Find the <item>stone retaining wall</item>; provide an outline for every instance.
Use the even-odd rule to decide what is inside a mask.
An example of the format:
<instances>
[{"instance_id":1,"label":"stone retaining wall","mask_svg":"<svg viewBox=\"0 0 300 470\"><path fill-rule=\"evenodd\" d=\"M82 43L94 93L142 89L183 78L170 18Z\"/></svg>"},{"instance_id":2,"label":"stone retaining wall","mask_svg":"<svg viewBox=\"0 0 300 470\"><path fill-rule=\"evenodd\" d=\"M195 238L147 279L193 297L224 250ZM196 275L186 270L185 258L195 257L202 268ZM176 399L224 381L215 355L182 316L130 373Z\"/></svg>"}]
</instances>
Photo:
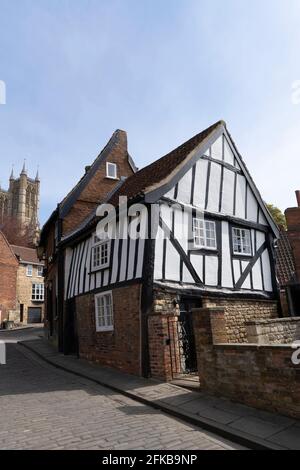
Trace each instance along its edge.
<instances>
[{"instance_id":1,"label":"stone retaining wall","mask_svg":"<svg viewBox=\"0 0 300 470\"><path fill-rule=\"evenodd\" d=\"M278 318L278 301L242 299L223 299L207 298L207 297L203 299L203 307L222 307L224 310L226 323L225 325L228 337L228 341L232 343L243 343L248 342L247 337L246 322L263 319Z\"/></svg>"},{"instance_id":2,"label":"stone retaining wall","mask_svg":"<svg viewBox=\"0 0 300 470\"><path fill-rule=\"evenodd\" d=\"M290 344L296 341L300 341L300 317L296 317L294 318L275 319L251 321L246 323L246 327L248 343L267 344Z\"/></svg>"}]
</instances>

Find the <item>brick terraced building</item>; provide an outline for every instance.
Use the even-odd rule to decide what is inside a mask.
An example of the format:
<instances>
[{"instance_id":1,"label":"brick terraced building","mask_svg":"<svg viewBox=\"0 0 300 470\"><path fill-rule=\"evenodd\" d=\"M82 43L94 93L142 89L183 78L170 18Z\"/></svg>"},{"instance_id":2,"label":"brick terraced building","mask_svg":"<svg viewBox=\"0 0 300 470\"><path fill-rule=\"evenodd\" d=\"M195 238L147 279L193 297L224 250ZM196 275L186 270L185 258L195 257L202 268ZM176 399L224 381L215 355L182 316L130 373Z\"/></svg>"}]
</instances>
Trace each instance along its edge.
<instances>
[{"instance_id":1,"label":"brick terraced building","mask_svg":"<svg viewBox=\"0 0 300 470\"><path fill-rule=\"evenodd\" d=\"M93 186L92 192L94 207L86 206L84 211L72 211L80 216L75 224L76 215L67 222L58 217L59 210L63 215L64 202L42 231L40 254L45 254L48 273L48 289L54 252L47 248L55 239L56 255L63 259L55 287L61 290L58 312L59 321L57 328L65 352L78 351L80 356L138 375L159 377L168 381L179 374L194 373L197 366L191 312L194 307L221 306L225 308L226 330L231 342L241 343L247 341L245 321L278 317L278 294L274 258L274 242L278 235L278 229L266 207L223 121L220 121L191 139L164 157L128 177L115 181L108 191L96 194L99 186ZM118 233L122 234L127 221L135 223L141 234L145 219L140 216L143 211L139 203L148 210L146 229L151 237L100 239L95 229L100 218L96 216L95 207L97 201L109 203L117 211L116 226ZM130 218L119 203L120 196L128 198ZM108 174L99 173L98 185L104 188ZM54 220L60 220L60 227L54 232ZM126 151L122 159L126 164ZM69 212L73 204L67 203ZM107 161L112 161L108 152Z\"/></svg>"},{"instance_id":2,"label":"brick terraced building","mask_svg":"<svg viewBox=\"0 0 300 470\"><path fill-rule=\"evenodd\" d=\"M7 320L12 315L16 308L16 297L17 277L18 263L17 259L4 234L0 230L0 327L4 320Z\"/></svg>"},{"instance_id":3,"label":"brick terraced building","mask_svg":"<svg viewBox=\"0 0 300 470\"><path fill-rule=\"evenodd\" d=\"M16 301L17 300L15 317L14 320L21 323L41 323L44 317L44 276L43 278L44 263L39 260L37 256L36 249L25 247L10 245L17 258L19 263L17 277Z\"/></svg>"}]
</instances>

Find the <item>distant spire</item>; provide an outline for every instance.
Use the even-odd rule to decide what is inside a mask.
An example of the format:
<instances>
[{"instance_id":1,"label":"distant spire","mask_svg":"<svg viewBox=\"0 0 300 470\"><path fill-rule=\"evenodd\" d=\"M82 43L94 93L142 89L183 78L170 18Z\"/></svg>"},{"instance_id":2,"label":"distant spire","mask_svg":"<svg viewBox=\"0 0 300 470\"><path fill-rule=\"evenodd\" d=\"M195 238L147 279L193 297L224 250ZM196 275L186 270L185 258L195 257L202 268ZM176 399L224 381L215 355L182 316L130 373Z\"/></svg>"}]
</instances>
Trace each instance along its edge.
<instances>
[{"instance_id":1,"label":"distant spire","mask_svg":"<svg viewBox=\"0 0 300 470\"><path fill-rule=\"evenodd\" d=\"M14 165L12 165L12 169L10 177L10 180L13 180L14 178Z\"/></svg>"},{"instance_id":2,"label":"distant spire","mask_svg":"<svg viewBox=\"0 0 300 470\"><path fill-rule=\"evenodd\" d=\"M26 165L26 159L24 159L23 169L22 170L21 174L25 174L26 175L27 174Z\"/></svg>"},{"instance_id":3,"label":"distant spire","mask_svg":"<svg viewBox=\"0 0 300 470\"><path fill-rule=\"evenodd\" d=\"M39 182L40 181L39 174L39 166L37 166L37 171L35 179L35 181Z\"/></svg>"}]
</instances>

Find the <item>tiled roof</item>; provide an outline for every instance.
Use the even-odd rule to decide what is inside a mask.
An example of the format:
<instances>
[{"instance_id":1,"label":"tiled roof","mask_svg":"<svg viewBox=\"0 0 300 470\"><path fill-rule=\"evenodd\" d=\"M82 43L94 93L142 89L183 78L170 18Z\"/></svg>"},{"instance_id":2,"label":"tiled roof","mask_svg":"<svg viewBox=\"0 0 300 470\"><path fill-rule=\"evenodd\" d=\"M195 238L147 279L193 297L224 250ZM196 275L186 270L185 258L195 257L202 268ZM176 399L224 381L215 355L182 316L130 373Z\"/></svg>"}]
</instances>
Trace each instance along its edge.
<instances>
[{"instance_id":1,"label":"tiled roof","mask_svg":"<svg viewBox=\"0 0 300 470\"><path fill-rule=\"evenodd\" d=\"M43 265L43 263L39 261L36 250L31 248L24 247L13 245L11 245L12 250L21 262L32 263L32 264Z\"/></svg>"},{"instance_id":2,"label":"tiled roof","mask_svg":"<svg viewBox=\"0 0 300 470\"><path fill-rule=\"evenodd\" d=\"M160 182L168 176L178 165L182 163L189 154L199 145L203 142L206 137L220 125L224 124L221 120L195 136L155 162L143 168L133 175L129 177L108 202L114 205L118 204L120 196L126 196L129 200L143 194L146 188L148 188Z\"/></svg>"},{"instance_id":3,"label":"tiled roof","mask_svg":"<svg viewBox=\"0 0 300 470\"><path fill-rule=\"evenodd\" d=\"M288 237L287 233L284 229L280 229L280 237L277 242L276 255L276 263L277 276L280 286L284 286L288 284L294 280L295 274L295 267L292 249Z\"/></svg>"}]
</instances>

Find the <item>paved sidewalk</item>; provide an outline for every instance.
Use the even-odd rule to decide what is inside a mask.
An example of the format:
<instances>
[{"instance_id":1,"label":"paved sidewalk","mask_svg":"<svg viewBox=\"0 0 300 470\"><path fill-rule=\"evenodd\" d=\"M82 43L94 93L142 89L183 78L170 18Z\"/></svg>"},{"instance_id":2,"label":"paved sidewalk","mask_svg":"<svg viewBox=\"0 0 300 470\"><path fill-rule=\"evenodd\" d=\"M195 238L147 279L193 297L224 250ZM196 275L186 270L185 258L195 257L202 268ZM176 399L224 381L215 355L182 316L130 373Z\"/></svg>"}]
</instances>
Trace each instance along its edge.
<instances>
[{"instance_id":1,"label":"paved sidewalk","mask_svg":"<svg viewBox=\"0 0 300 470\"><path fill-rule=\"evenodd\" d=\"M277 414L261 411L242 405L236 404L226 399L213 397L201 392L194 392L172 384L164 383L151 379L145 379L122 373L110 368L100 366L72 356L64 356L56 352L47 341L40 339L20 342L20 344L35 353L49 363L61 369L65 370L103 385L128 397L177 417L249 448L254 449L287 450L287 449L300 450L300 422Z\"/></svg>"},{"instance_id":2,"label":"paved sidewalk","mask_svg":"<svg viewBox=\"0 0 300 470\"><path fill-rule=\"evenodd\" d=\"M23 341L39 339L44 337L44 330L42 324L29 324L31 325L26 325L19 328L15 328L11 330L7 330L3 329L0 330L0 341L4 341L7 343L17 343Z\"/></svg>"}]
</instances>

